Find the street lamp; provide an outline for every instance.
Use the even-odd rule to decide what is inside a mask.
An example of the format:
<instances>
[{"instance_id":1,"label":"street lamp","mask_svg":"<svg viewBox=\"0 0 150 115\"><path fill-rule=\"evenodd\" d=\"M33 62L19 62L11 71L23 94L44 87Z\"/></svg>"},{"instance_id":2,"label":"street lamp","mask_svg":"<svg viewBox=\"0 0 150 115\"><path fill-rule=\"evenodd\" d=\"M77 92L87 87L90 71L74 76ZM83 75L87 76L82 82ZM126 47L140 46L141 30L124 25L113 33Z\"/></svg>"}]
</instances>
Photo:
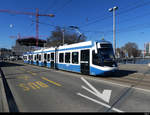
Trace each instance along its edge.
<instances>
[{"instance_id":1,"label":"street lamp","mask_svg":"<svg viewBox=\"0 0 150 115\"><path fill-rule=\"evenodd\" d=\"M62 45L63 44L64 46L64 35L65 29L62 29L63 37Z\"/></svg>"},{"instance_id":2,"label":"street lamp","mask_svg":"<svg viewBox=\"0 0 150 115\"><path fill-rule=\"evenodd\" d=\"M78 32L80 36L79 35L79 39L82 35L83 34L79 31L79 27L75 26L70 26L68 27L77 31L75 32Z\"/></svg>"},{"instance_id":3,"label":"street lamp","mask_svg":"<svg viewBox=\"0 0 150 115\"><path fill-rule=\"evenodd\" d=\"M112 12L113 10L113 43L114 53L116 56L116 45L115 32L115 10L119 9L118 8L117 6L112 7L114 8L109 8L109 12Z\"/></svg>"}]
</instances>

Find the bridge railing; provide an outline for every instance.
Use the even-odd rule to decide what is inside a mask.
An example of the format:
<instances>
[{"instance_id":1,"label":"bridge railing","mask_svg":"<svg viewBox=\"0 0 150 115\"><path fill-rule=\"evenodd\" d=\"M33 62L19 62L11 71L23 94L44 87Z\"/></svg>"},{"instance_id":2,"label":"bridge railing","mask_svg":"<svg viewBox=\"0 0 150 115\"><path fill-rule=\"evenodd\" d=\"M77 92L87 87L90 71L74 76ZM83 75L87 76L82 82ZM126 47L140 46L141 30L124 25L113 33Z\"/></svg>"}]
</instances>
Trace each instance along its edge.
<instances>
[{"instance_id":1,"label":"bridge railing","mask_svg":"<svg viewBox=\"0 0 150 115\"><path fill-rule=\"evenodd\" d=\"M146 64L150 63L150 58L118 58L116 59L117 63L126 64Z\"/></svg>"}]
</instances>

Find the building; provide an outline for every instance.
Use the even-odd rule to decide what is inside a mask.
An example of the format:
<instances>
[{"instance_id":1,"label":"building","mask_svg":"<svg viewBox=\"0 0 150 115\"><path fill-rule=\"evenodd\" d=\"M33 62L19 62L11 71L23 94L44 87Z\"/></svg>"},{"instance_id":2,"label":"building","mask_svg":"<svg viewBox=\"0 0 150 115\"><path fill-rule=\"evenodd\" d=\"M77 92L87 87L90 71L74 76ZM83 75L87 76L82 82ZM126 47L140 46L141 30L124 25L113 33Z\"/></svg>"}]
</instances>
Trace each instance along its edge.
<instances>
[{"instance_id":1,"label":"building","mask_svg":"<svg viewBox=\"0 0 150 115\"><path fill-rule=\"evenodd\" d=\"M145 43L144 46L144 50L145 56L150 56L150 41L149 43Z\"/></svg>"},{"instance_id":2,"label":"building","mask_svg":"<svg viewBox=\"0 0 150 115\"><path fill-rule=\"evenodd\" d=\"M9 49L4 48L0 48L0 57L3 58L7 58L11 56L12 55L12 51Z\"/></svg>"},{"instance_id":3,"label":"building","mask_svg":"<svg viewBox=\"0 0 150 115\"><path fill-rule=\"evenodd\" d=\"M19 56L17 57L24 55L22 54L29 51L33 51L34 49L34 47L32 46L27 46L19 44L17 40L15 46L12 46L13 57L14 56Z\"/></svg>"}]
</instances>

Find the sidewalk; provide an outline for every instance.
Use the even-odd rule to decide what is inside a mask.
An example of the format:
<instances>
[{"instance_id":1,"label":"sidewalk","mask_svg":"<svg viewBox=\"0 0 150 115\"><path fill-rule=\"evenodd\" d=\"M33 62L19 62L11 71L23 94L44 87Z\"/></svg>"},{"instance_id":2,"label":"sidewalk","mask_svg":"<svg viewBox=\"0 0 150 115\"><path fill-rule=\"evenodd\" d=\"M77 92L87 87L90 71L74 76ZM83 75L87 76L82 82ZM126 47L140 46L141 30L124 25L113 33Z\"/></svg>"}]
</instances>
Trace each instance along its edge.
<instances>
[{"instance_id":1,"label":"sidewalk","mask_svg":"<svg viewBox=\"0 0 150 115\"><path fill-rule=\"evenodd\" d=\"M2 77L0 72L0 112L9 112L8 103L7 102L6 95L4 87Z\"/></svg>"},{"instance_id":2,"label":"sidewalk","mask_svg":"<svg viewBox=\"0 0 150 115\"><path fill-rule=\"evenodd\" d=\"M119 64L119 70L128 70L137 71L137 73L149 74L150 76L150 67L148 67L148 64Z\"/></svg>"}]
</instances>

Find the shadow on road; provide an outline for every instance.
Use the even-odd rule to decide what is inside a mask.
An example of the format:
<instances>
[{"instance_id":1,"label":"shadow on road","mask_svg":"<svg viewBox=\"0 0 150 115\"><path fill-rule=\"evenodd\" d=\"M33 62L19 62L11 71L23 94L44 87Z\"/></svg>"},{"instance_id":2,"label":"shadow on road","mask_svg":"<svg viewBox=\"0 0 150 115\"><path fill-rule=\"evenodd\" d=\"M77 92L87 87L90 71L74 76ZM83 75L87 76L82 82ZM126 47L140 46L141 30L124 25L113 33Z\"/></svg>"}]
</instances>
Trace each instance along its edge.
<instances>
[{"instance_id":1,"label":"shadow on road","mask_svg":"<svg viewBox=\"0 0 150 115\"><path fill-rule=\"evenodd\" d=\"M24 66L24 65L12 63L10 62L6 62L2 61L4 62L0 62L0 67L5 67L18 66Z\"/></svg>"},{"instance_id":2,"label":"shadow on road","mask_svg":"<svg viewBox=\"0 0 150 115\"><path fill-rule=\"evenodd\" d=\"M99 77L107 77L116 78L125 77L131 74L137 73L137 71L131 70L117 70L117 71L109 73L105 73L107 74L100 76L96 76Z\"/></svg>"},{"instance_id":3,"label":"shadow on road","mask_svg":"<svg viewBox=\"0 0 150 115\"><path fill-rule=\"evenodd\" d=\"M117 70L116 72L112 74L112 77L123 77L127 76L131 74L137 73L137 71L133 70Z\"/></svg>"}]
</instances>

